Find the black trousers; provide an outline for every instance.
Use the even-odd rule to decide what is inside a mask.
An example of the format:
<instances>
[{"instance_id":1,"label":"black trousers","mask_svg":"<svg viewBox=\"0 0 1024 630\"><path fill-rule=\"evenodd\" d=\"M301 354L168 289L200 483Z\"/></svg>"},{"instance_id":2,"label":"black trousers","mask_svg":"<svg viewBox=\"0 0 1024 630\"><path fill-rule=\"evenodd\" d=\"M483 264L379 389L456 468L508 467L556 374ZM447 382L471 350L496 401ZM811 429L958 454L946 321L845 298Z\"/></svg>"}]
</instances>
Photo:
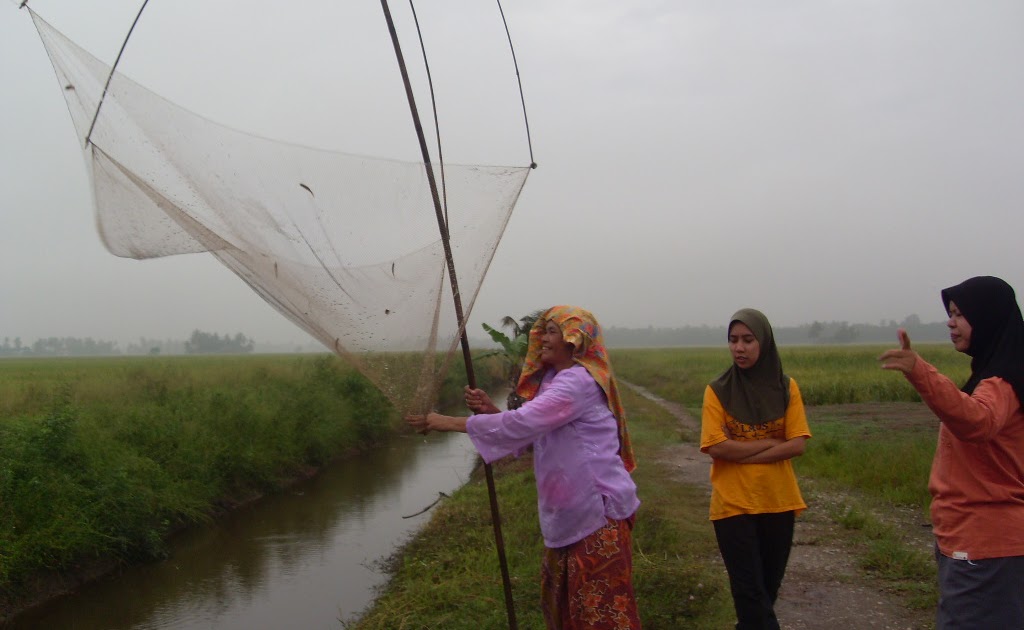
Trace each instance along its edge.
<instances>
[{"instance_id":1,"label":"black trousers","mask_svg":"<svg viewBox=\"0 0 1024 630\"><path fill-rule=\"evenodd\" d=\"M735 609L738 621L735 627L739 630L779 630L779 625L773 609L785 571L793 539L795 513L790 511L770 514L745 514L713 521L719 549L727 570Z\"/></svg>"}]
</instances>

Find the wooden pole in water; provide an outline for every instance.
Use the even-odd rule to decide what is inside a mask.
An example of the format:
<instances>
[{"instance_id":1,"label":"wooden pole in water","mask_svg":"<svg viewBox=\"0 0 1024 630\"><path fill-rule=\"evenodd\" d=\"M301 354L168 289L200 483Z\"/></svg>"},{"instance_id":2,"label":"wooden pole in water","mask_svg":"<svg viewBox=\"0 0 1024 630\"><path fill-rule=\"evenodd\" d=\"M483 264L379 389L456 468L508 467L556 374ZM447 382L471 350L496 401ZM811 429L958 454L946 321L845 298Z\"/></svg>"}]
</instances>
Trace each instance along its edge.
<instances>
[{"instance_id":1,"label":"wooden pole in water","mask_svg":"<svg viewBox=\"0 0 1024 630\"><path fill-rule=\"evenodd\" d=\"M434 206L447 264L447 269L452 288L456 315L461 333L461 344L464 360L468 385L472 388L477 388L465 325L464 314L456 276L448 228L444 215L426 141L404 59L387 0L380 0L397 58L419 143ZM491 464L484 463L484 467L488 491L495 540L503 584L507 616L510 630L517 630L517 626L501 529L501 524Z\"/></svg>"}]
</instances>

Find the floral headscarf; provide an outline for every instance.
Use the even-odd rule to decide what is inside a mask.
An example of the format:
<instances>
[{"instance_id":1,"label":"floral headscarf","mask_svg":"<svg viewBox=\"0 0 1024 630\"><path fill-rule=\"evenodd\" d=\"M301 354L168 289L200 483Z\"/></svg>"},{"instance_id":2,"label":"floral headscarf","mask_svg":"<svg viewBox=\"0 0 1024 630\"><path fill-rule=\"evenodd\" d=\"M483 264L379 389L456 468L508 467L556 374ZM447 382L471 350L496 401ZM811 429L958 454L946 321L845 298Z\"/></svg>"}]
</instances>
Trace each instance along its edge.
<instances>
[{"instance_id":1,"label":"floral headscarf","mask_svg":"<svg viewBox=\"0 0 1024 630\"><path fill-rule=\"evenodd\" d=\"M584 367L605 393L609 408L617 422L620 447L619 454L627 470L631 472L636 466L626 423L626 418L608 356L600 326L592 314L582 308L561 305L550 308L538 317L530 331L527 353L515 393L530 401L538 392L545 368L541 360L541 338L548 321L554 322L561 329L564 341L573 345L573 360Z\"/></svg>"}]
</instances>

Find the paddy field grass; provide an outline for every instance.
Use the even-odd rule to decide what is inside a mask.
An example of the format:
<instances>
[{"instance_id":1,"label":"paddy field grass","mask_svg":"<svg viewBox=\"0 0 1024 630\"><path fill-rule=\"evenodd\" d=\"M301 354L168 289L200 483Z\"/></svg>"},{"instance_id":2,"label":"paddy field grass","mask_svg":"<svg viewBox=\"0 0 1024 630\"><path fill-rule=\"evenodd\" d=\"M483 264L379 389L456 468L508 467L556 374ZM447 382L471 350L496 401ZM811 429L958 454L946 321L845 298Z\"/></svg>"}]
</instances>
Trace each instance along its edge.
<instances>
[{"instance_id":1,"label":"paddy field grass","mask_svg":"<svg viewBox=\"0 0 1024 630\"><path fill-rule=\"evenodd\" d=\"M0 599L10 602L30 591L39 574L72 569L88 558L124 564L161 556L165 537L177 528L210 521L219 512L313 470L336 457L406 430L396 412L370 383L339 360L327 355L0 360ZM800 384L815 437L795 466L810 503L820 506L842 531L865 574L922 609L934 604L932 563L887 514L910 512L919 522L927 519L926 481L938 427L901 375L880 370L876 359L883 346L787 347L781 352L786 371ZM635 581L647 628L722 628L731 620L731 603L707 516L707 500L697 487L675 482L653 455L663 446L698 439L662 409L637 395L624 394L640 466L635 475L644 504L635 529ZM463 489L437 506L426 529L390 560L394 577L375 605L355 625L359 628L491 628L505 625L503 600L483 482L475 476ZM530 461L525 459L501 461L495 469L516 606L522 627L538 627L539 560L542 549ZM725 347L612 351L617 376L684 406L698 418L704 385L729 365ZM946 346L917 347L923 356L959 383L969 374L968 360ZM458 401L461 384L458 365L446 380L444 398ZM482 384L501 386L496 367L477 366Z\"/></svg>"}]
</instances>

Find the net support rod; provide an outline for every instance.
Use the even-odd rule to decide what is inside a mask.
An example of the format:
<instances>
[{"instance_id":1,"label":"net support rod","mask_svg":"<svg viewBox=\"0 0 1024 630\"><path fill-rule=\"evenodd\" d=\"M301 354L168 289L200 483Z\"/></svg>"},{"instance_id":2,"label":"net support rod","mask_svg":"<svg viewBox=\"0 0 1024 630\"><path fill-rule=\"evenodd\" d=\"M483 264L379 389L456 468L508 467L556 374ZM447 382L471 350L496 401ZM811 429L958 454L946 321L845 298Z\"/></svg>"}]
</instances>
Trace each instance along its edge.
<instances>
[{"instance_id":1,"label":"net support rod","mask_svg":"<svg viewBox=\"0 0 1024 630\"><path fill-rule=\"evenodd\" d=\"M91 140L91 136L110 85L113 76L119 63L134 29L147 5L149 0L144 0L123 42L121 47L108 75L100 100L98 104L88 132L82 145L87 147Z\"/></svg>"},{"instance_id":2,"label":"net support rod","mask_svg":"<svg viewBox=\"0 0 1024 630\"><path fill-rule=\"evenodd\" d=\"M441 137L438 118L435 94L425 46L414 5L413 0L409 0L409 4L416 27L422 53L425 70L430 92L438 154L438 161L440 170L441 188L441 204L444 211L444 217L446 224L448 220L445 167L442 150Z\"/></svg>"},{"instance_id":3,"label":"net support rod","mask_svg":"<svg viewBox=\"0 0 1024 630\"><path fill-rule=\"evenodd\" d=\"M391 38L402 77L430 188L447 264L448 274L452 287L455 310L461 337L461 343L468 384L472 388L476 388L476 383L466 330L461 298L457 283L448 227L444 217L437 186L423 129L419 116L407 69L387 0L381 0L382 8ZM501 529L501 524L491 464L484 463L495 540L503 584L507 616L510 630L517 630L509 576Z\"/></svg>"},{"instance_id":4,"label":"net support rod","mask_svg":"<svg viewBox=\"0 0 1024 630\"><path fill-rule=\"evenodd\" d=\"M507 37L516 73L522 107L524 122L531 164L531 168L536 168L537 165L534 159L532 147L532 142L526 110L525 99L523 91L520 73L511 36L502 6L500 0L497 0L497 5L500 13Z\"/></svg>"}]
</instances>

